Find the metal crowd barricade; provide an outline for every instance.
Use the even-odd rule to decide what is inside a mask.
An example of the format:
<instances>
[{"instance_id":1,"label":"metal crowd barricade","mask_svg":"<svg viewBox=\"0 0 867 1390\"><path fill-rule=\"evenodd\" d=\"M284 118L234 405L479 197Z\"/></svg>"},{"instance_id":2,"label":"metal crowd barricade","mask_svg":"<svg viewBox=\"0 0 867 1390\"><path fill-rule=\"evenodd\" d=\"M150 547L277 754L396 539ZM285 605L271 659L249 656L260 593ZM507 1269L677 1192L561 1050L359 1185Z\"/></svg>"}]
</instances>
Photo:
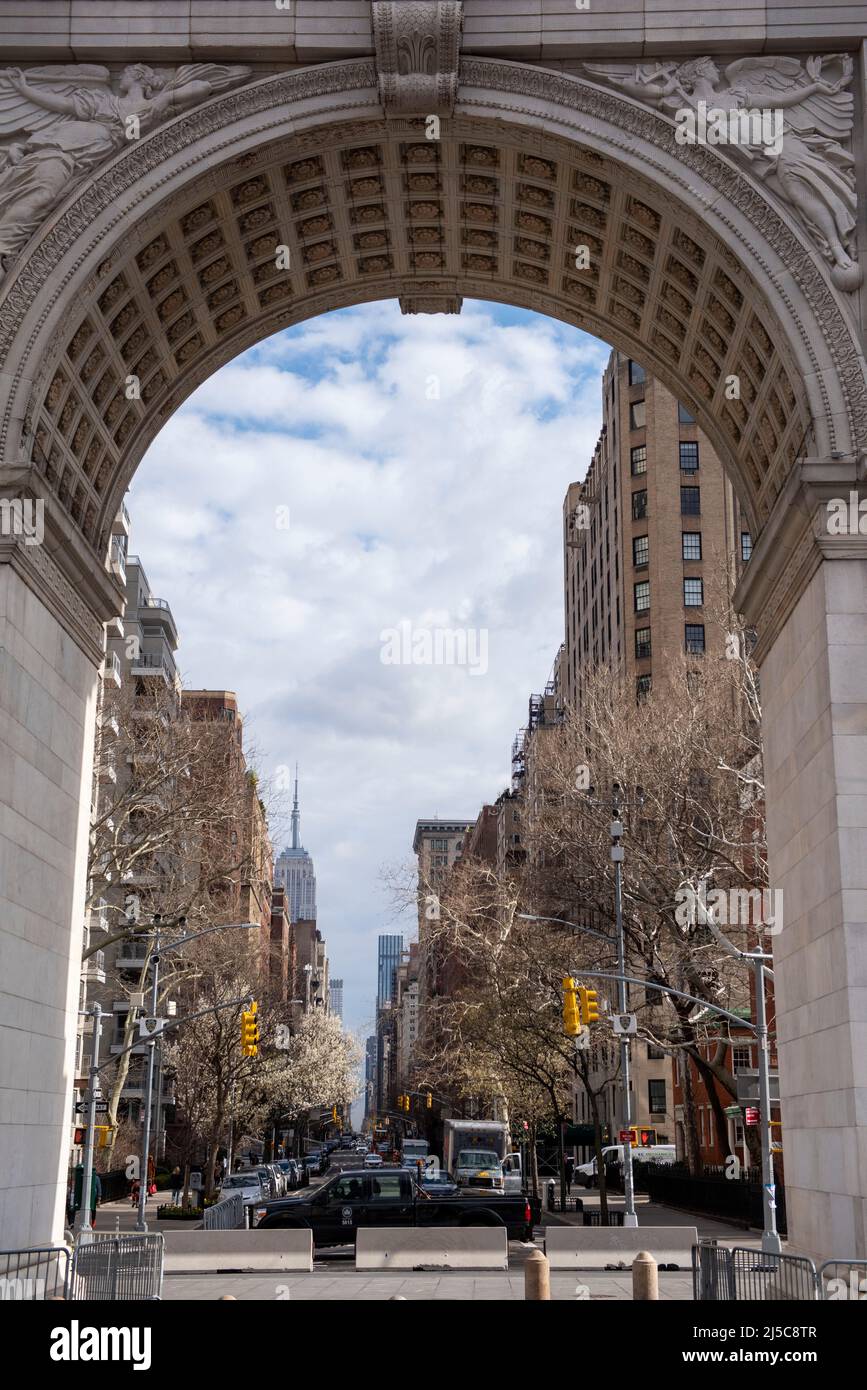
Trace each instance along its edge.
<instances>
[{"instance_id":1,"label":"metal crowd barricade","mask_svg":"<svg viewBox=\"0 0 867 1390\"><path fill-rule=\"evenodd\" d=\"M203 1217L203 1228L207 1230L212 1229L243 1229L246 1225L246 1215L243 1197L240 1191L212 1206L205 1209Z\"/></svg>"},{"instance_id":2,"label":"metal crowd barricade","mask_svg":"<svg viewBox=\"0 0 867 1390\"><path fill-rule=\"evenodd\" d=\"M91 1232L78 1239L73 1255L69 1296L74 1300L159 1300L161 1296L165 1242L162 1234L146 1234Z\"/></svg>"},{"instance_id":3,"label":"metal crowd barricade","mask_svg":"<svg viewBox=\"0 0 867 1390\"><path fill-rule=\"evenodd\" d=\"M720 1246L714 1240L704 1240L692 1247L693 1287L693 1298L697 1301L730 1301L736 1298L731 1252L728 1248Z\"/></svg>"},{"instance_id":4,"label":"metal crowd barricade","mask_svg":"<svg viewBox=\"0 0 867 1390\"><path fill-rule=\"evenodd\" d=\"M867 1259L845 1257L826 1261L821 1264L817 1273L818 1298L824 1301L859 1300L867 1302Z\"/></svg>"},{"instance_id":5,"label":"metal crowd barricade","mask_svg":"<svg viewBox=\"0 0 867 1390\"><path fill-rule=\"evenodd\" d=\"M711 1241L703 1241L693 1248L693 1295L697 1301L815 1301L821 1297L815 1264L806 1256L772 1254L748 1247L722 1247Z\"/></svg>"},{"instance_id":6,"label":"metal crowd barricade","mask_svg":"<svg viewBox=\"0 0 867 1390\"><path fill-rule=\"evenodd\" d=\"M55 1247L36 1247L22 1250L0 1251L0 1301L42 1301L67 1298L68 1292L71 1251L67 1246Z\"/></svg>"}]
</instances>

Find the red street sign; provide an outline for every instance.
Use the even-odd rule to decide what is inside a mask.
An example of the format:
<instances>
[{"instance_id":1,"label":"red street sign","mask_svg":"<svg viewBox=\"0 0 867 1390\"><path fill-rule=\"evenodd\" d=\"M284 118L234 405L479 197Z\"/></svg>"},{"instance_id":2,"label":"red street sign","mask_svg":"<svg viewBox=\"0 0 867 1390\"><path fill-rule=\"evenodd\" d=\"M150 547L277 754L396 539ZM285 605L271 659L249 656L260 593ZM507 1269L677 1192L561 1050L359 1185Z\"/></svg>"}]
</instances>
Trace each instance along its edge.
<instances>
[{"instance_id":1,"label":"red street sign","mask_svg":"<svg viewBox=\"0 0 867 1390\"><path fill-rule=\"evenodd\" d=\"M748 1126L756 1126L759 1122L759 1112L758 1108L752 1107L747 1107L745 1110L745 1124Z\"/></svg>"},{"instance_id":2,"label":"red street sign","mask_svg":"<svg viewBox=\"0 0 867 1390\"><path fill-rule=\"evenodd\" d=\"M619 1133L619 1139L621 1143L631 1143L633 1136L631 1130L621 1130Z\"/></svg>"}]
</instances>

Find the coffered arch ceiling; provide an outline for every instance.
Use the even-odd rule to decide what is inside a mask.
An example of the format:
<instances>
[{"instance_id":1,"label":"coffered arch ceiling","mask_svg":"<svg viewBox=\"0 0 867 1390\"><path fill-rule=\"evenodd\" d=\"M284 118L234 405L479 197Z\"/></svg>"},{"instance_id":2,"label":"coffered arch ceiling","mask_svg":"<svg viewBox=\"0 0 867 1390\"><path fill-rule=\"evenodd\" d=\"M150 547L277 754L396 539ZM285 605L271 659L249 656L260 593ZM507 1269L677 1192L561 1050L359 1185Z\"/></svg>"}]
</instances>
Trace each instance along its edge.
<instances>
[{"instance_id":1,"label":"coffered arch ceiling","mask_svg":"<svg viewBox=\"0 0 867 1390\"><path fill-rule=\"evenodd\" d=\"M652 370L692 409L728 467L758 533L798 456L817 450L852 450L867 432L863 367L846 318L816 262L776 211L715 151L666 149L659 118L578 81L510 64L464 64L456 115L442 121L439 139L426 139L424 119L382 119L372 67L364 61L318 68L315 89L305 90L303 72L263 80L175 121L116 160L66 207L4 286L0 340L12 385L3 426L6 442L59 500L89 544L104 554L113 515L148 443L191 391L230 358L278 329L336 307L399 295L405 312L456 311L463 297L497 300L547 313L620 346ZM339 101L323 102L323 72L330 73ZM575 268L578 246L589 251L589 267ZM141 382L141 399L128 399L130 377ZM288 269L278 264L277 247L289 248Z\"/></svg>"}]
</instances>

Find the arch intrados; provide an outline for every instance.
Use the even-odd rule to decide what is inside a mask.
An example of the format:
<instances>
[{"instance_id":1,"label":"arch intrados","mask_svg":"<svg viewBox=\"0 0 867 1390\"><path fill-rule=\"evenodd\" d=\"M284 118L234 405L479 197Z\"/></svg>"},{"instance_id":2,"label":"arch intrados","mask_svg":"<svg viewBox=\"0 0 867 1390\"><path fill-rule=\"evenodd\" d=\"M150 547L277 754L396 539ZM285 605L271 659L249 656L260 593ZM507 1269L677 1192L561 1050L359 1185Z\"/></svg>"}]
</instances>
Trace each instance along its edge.
<instances>
[{"instance_id":1,"label":"arch intrados","mask_svg":"<svg viewBox=\"0 0 867 1390\"><path fill-rule=\"evenodd\" d=\"M304 72L263 80L177 120L113 162L94 184L128 178L121 210L104 203L91 223L81 223L86 195L79 192L58 215L56 227L74 230L56 270L67 278L60 306L52 310L32 287L39 263L40 240L6 290L6 308L24 305L20 329L29 349L21 366L17 415L24 427L20 445L73 509L91 542L104 547L110 519L146 446L185 397L223 363L275 331L333 308L399 294L442 302L461 295L535 309L595 334L639 359L690 407L725 462L757 531L796 457L809 447L850 446L858 425L858 401L834 399L805 318L810 295L784 291L774 279L773 251L757 235L751 252L768 269L767 292L743 257L743 237L723 199L699 188L700 217L678 198L693 174L673 167L664 141L644 151L646 178L621 162L635 104L572 79L515 64L464 63L458 110L438 144L421 145L419 122L383 122L376 103L372 69L364 62L329 65L339 99L329 109L318 103L303 96ZM287 165L319 159L322 177L296 180L299 194L324 187L331 228L294 238L303 291L275 309L261 297L276 285L256 278L265 262L249 255L172 309L163 324L154 317L185 282L166 280L115 334L118 319L136 298L135 285L106 300L130 264L169 231L165 254L155 256L138 291L214 230L226 240L230 203L237 251L251 245L240 219L261 211L279 191L282 207L269 226L282 232L310 220L293 202L292 180L278 186ZM89 359L89 337L116 353L115 370L135 368L144 343L128 346L148 319L175 367L137 411L97 418L116 398L96 400L82 388L69 411L76 373ZM377 201L373 192L358 195L350 156L375 149L374 176L391 178L380 221L353 222L353 214ZM573 233L601 245L599 276L589 286L567 268ZM752 387L751 409L741 406L738 428L720 395L727 365ZM295 84L294 130L281 132L266 96L275 83ZM182 227L203 198L225 203L224 213L173 242L170 227ZM427 201L439 203L438 213L414 221L411 210L425 198L407 181L431 172L440 182ZM357 243L365 225L385 235L383 267ZM582 101L560 111L566 95L603 108L576 139ZM687 152L705 175L722 157L701 148ZM268 185L261 196L238 202L233 191L260 178ZM464 216L468 199L495 211L492 223ZM511 95L503 74L522 87L526 103L502 113ZM317 266L306 254L330 237L336 251ZM812 292L825 307L831 291L814 265ZM210 301L243 273L249 282L215 304ZM552 204L526 202L520 189L553 194ZM125 165L137 155L151 166L136 179ZM440 230L420 255L412 234ZM696 385L716 373L718 382L710 400ZM707 311L712 306L728 318L727 337ZM220 259L217 245L199 260L205 270ZM468 190L467 179L492 182L489 193ZM623 120L619 137L605 127L613 113ZM101 362L92 385L97 392L109 369ZM179 362L178 351L198 336L202 341ZM549 232L517 225L524 213ZM707 335L715 332L725 346L709 352ZM693 284L665 274L672 262ZM480 72L506 90L478 86ZM193 317L173 340L168 337L187 313ZM332 283L314 276L330 268L338 271ZM92 333L79 343L82 327L93 315ZM64 472L51 477L52 449ZM471 238L489 231L496 239L489 245ZM719 292L719 276L729 283L732 299ZM404 155L417 147L423 156L415 164ZM87 450L103 451L89 468ZM488 151L489 163L466 150ZM186 279L199 273L190 257Z\"/></svg>"}]
</instances>

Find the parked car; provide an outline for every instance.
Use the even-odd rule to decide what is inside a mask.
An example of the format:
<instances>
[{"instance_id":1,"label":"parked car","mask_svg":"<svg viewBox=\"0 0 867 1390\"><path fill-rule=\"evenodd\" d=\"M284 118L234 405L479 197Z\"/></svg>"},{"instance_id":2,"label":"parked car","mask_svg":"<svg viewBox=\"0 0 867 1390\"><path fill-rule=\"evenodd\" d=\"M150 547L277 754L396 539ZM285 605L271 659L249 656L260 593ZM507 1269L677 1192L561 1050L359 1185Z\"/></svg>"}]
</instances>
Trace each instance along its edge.
<instances>
[{"instance_id":1,"label":"parked car","mask_svg":"<svg viewBox=\"0 0 867 1390\"><path fill-rule=\"evenodd\" d=\"M222 1203L240 1191L246 1213L270 1199L270 1188L263 1188L258 1172L252 1168L225 1176L216 1203Z\"/></svg>"},{"instance_id":2,"label":"parked car","mask_svg":"<svg viewBox=\"0 0 867 1390\"><path fill-rule=\"evenodd\" d=\"M670 1164L676 1162L676 1149L674 1144L648 1147L632 1147L632 1162ZM589 1162L577 1166L574 1172L573 1181L589 1188L598 1186L597 1164L595 1155ZM619 1165L622 1160L622 1145L604 1146L601 1152L606 1169L612 1165Z\"/></svg>"},{"instance_id":3,"label":"parked car","mask_svg":"<svg viewBox=\"0 0 867 1390\"><path fill-rule=\"evenodd\" d=\"M354 1244L358 1227L505 1226L509 1239L532 1240L534 1225L541 1219L539 1198L493 1193L436 1197L420 1188L410 1171L397 1168L385 1171L349 1170L336 1174L313 1193L262 1204L253 1214L256 1228L311 1228L315 1247Z\"/></svg>"},{"instance_id":4,"label":"parked car","mask_svg":"<svg viewBox=\"0 0 867 1390\"><path fill-rule=\"evenodd\" d=\"M299 1168L297 1162L293 1159L280 1159L275 1161L275 1166L283 1173L285 1189L290 1190L296 1188L299 1183Z\"/></svg>"},{"instance_id":5,"label":"parked car","mask_svg":"<svg viewBox=\"0 0 867 1390\"><path fill-rule=\"evenodd\" d=\"M259 1176L264 1191L269 1191L273 1199L282 1195L280 1190L282 1186L282 1175L279 1179L276 1172L268 1165L263 1164L256 1167L254 1170Z\"/></svg>"},{"instance_id":6,"label":"parked car","mask_svg":"<svg viewBox=\"0 0 867 1390\"><path fill-rule=\"evenodd\" d=\"M364 1165L365 1169L379 1168L383 1166L383 1160L381 1155L373 1152L368 1152L364 1159Z\"/></svg>"}]
</instances>

